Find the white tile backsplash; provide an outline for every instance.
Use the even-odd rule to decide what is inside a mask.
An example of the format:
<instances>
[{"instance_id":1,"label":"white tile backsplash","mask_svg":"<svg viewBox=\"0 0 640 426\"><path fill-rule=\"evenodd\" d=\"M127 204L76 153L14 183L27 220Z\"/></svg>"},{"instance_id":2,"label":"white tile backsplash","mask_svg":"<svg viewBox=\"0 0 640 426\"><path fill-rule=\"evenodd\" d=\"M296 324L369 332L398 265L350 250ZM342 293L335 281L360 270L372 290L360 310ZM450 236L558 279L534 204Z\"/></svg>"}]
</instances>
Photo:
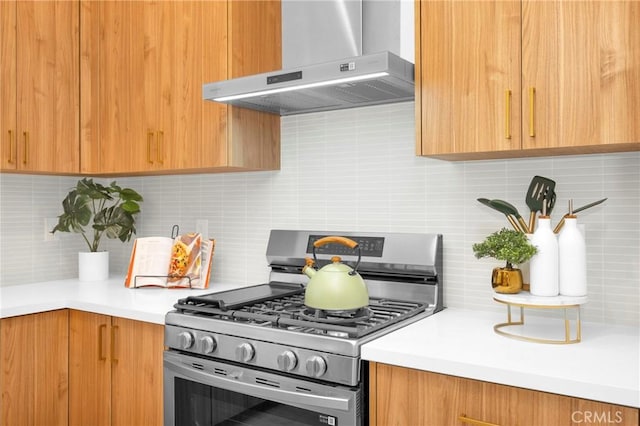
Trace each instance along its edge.
<instances>
[{"instance_id":1,"label":"white tile backsplash","mask_svg":"<svg viewBox=\"0 0 640 426\"><path fill-rule=\"evenodd\" d=\"M217 240L212 286L219 282L260 283L267 279L268 269L264 255L270 229L276 228L367 231L436 232L444 234L445 258L445 305L480 310L504 310L491 299L490 272L497 262L490 259L476 260L470 247L498 228L509 226L504 216L477 203L479 197L504 199L515 205L528 222L525 192L533 175L542 175L556 180L557 199L552 221L557 221L565 211L570 197L576 207L608 196L608 201L581 214L578 221L586 225L589 301L583 312L583 320L610 323L640 324L640 152L629 153L483 161L449 162L418 157L414 153L414 104L400 104L282 117L281 171L265 172L118 178L118 183L138 189L145 198L137 227L139 236L170 235L172 224L178 224L182 232L195 230L196 220L207 219L209 232ZM43 218L60 215L60 201L78 178L3 174L0 178L0 286L72 277L77 274L76 252L84 248L78 235L61 234L60 241L43 242ZM111 273L125 274L132 244L109 240L103 246L111 252Z\"/></svg>"}]
</instances>

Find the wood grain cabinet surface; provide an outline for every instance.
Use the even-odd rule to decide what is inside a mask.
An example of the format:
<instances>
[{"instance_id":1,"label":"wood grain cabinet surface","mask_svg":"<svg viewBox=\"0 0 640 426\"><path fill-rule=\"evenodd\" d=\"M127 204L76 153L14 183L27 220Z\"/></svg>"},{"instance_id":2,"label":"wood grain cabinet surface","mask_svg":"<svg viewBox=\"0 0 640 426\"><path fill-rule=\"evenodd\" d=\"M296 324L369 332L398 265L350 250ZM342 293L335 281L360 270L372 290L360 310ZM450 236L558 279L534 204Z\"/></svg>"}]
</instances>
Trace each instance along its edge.
<instances>
[{"instance_id":1,"label":"wood grain cabinet surface","mask_svg":"<svg viewBox=\"0 0 640 426\"><path fill-rule=\"evenodd\" d=\"M142 1L96 2L88 0L81 3L81 65L82 120L81 124L82 174L149 174L190 173L203 171L270 170L280 168L280 118L274 115L239 109L203 101L202 84L253 73L270 71L281 67L280 1L186 1L174 2Z\"/></svg>"},{"instance_id":2,"label":"wood grain cabinet surface","mask_svg":"<svg viewBox=\"0 0 640 426\"><path fill-rule=\"evenodd\" d=\"M493 1L451 0L435 2L416 0L416 115L417 133L416 150L418 155L457 160L640 150L640 40L640 27L636 24L640 11L640 1Z\"/></svg>"},{"instance_id":3,"label":"wood grain cabinet surface","mask_svg":"<svg viewBox=\"0 0 640 426\"><path fill-rule=\"evenodd\" d=\"M1 414L0 424L8 426L64 426L68 424L69 415L68 406L69 397L68 376L68 333L69 313L66 309L41 313L0 319L0 390L1 394L0 407Z\"/></svg>"},{"instance_id":4,"label":"wood grain cabinet surface","mask_svg":"<svg viewBox=\"0 0 640 426\"><path fill-rule=\"evenodd\" d=\"M162 362L164 330L162 325L67 309L1 319L0 324L1 396L1 425L12 426L86 425L133 426L163 425L163 367Z\"/></svg>"},{"instance_id":5,"label":"wood grain cabinet surface","mask_svg":"<svg viewBox=\"0 0 640 426\"><path fill-rule=\"evenodd\" d=\"M74 310L70 310L69 388L69 425L147 426L163 425L163 394L162 389L163 367L162 362L164 330L162 325L149 323Z\"/></svg>"},{"instance_id":6,"label":"wood grain cabinet surface","mask_svg":"<svg viewBox=\"0 0 640 426\"><path fill-rule=\"evenodd\" d=\"M79 39L79 22L80 0L38 1L2 0L0 6L0 171L13 172L62 174L78 174L80 169L80 150L79 114L80 110Z\"/></svg>"},{"instance_id":7,"label":"wood grain cabinet surface","mask_svg":"<svg viewBox=\"0 0 640 426\"><path fill-rule=\"evenodd\" d=\"M280 116L205 102L201 97L204 83L275 70L281 68L281 25L279 1L110 1L74 0L38 1L9 0L0 2L0 103L0 171L52 174L111 175L136 175L280 169Z\"/></svg>"},{"instance_id":8,"label":"wood grain cabinet surface","mask_svg":"<svg viewBox=\"0 0 640 426\"><path fill-rule=\"evenodd\" d=\"M638 425L639 417L638 409L497 384L378 363L370 363L370 426L432 426L465 425L488 426L494 425L513 426L558 426L596 424Z\"/></svg>"}]
</instances>

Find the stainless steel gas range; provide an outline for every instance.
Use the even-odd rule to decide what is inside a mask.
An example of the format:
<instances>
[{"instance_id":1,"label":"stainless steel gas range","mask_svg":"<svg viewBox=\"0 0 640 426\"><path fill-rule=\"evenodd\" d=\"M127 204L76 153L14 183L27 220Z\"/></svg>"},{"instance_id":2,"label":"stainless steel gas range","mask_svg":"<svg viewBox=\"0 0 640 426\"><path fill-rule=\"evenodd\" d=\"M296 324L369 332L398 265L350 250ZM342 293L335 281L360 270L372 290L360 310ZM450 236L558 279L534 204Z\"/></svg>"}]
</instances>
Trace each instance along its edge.
<instances>
[{"instance_id":1,"label":"stainless steel gas range","mask_svg":"<svg viewBox=\"0 0 640 426\"><path fill-rule=\"evenodd\" d=\"M443 309L442 236L438 234L344 232L273 230L270 235L266 255L271 271L268 283L217 293L180 299L165 319L164 388L165 425L306 425L359 426L368 424L368 371L360 356L360 349L363 344ZM365 281L369 296L366 313L332 312L320 315L305 305L305 289L309 279L301 272L316 240L333 235L346 237L358 243L361 255L358 271ZM328 244L316 250L318 267L331 262L333 257L340 256L346 264L354 265L357 257L350 248L336 244Z\"/></svg>"}]
</instances>

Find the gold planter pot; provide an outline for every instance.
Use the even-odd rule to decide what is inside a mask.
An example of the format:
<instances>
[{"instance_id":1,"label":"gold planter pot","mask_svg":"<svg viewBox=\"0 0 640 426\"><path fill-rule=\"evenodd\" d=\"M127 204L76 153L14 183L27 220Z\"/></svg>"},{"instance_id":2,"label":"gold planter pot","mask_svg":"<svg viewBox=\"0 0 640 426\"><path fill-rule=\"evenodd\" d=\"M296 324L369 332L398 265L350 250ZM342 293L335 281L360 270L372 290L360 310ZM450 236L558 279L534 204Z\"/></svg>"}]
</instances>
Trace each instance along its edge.
<instances>
[{"instance_id":1,"label":"gold planter pot","mask_svg":"<svg viewBox=\"0 0 640 426\"><path fill-rule=\"evenodd\" d=\"M497 267L492 270L492 286L495 292L499 293L510 294L519 293L523 287L523 280L521 270L516 268Z\"/></svg>"}]
</instances>

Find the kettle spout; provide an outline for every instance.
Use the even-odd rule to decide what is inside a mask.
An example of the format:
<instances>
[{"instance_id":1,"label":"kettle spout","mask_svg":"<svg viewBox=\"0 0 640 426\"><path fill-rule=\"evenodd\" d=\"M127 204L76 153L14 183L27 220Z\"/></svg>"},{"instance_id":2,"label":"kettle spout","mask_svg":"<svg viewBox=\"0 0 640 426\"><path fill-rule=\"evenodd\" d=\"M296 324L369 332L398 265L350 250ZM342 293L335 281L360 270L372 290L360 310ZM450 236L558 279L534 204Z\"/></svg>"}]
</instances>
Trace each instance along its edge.
<instances>
[{"instance_id":1,"label":"kettle spout","mask_svg":"<svg viewBox=\"0 0 640 426\"><path fill-rule=\"evenodd\" d=\"M314 276L316 274L317 270L313 268L314 262L312 259L308 258L305 259L306 263L304 267L303 266L302 272L310 278Z\"/></svg>"}]
</instances>

